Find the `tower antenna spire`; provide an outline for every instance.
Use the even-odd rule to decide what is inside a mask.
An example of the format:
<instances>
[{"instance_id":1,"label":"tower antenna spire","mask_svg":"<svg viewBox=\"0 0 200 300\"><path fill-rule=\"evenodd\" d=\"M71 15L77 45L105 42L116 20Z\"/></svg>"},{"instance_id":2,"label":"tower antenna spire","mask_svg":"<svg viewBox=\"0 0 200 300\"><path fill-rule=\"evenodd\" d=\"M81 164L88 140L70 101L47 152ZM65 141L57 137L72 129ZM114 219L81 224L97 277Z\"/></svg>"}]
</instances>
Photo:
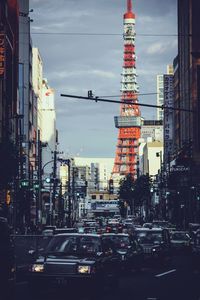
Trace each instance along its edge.
<instances>
[{"instance_id":1,"label":"tower antenna spire","mask_svg":"<svg viewBox=\"0 0 200 300\"><path fill-rule=\"evenodd\" d=\"M127 10L128 12L132 12L132 0L127 0Z\"/></svg>"}]
</instances>

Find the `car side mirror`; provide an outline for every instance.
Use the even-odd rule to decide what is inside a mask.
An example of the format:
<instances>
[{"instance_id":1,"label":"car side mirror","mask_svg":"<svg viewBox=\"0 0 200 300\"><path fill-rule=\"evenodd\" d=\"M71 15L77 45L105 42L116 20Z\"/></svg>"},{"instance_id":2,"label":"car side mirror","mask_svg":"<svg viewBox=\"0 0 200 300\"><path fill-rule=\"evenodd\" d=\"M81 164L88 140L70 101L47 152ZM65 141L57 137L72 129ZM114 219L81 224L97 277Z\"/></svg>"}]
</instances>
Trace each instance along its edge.
<instances>
[{"instance_id":1,"label":"car side mirror","mask_svg":"<svg viewBox=\"0 0 200 300\"><path fill-rule=\"evenodd\" d=\"M31 258L35 258L36 254L36 251L34 250L29 250L28 253Z\"/></svg>"},{"instance_id":2,"label":"car side mirror","mask_svg":"<svg viewBox=\"0 0 200 300\"><path fill-rule=\"evenodd\" d=\"M97 256L100 257L103 255L103 252L97 252Z\"/></svg>"}]
</instances>

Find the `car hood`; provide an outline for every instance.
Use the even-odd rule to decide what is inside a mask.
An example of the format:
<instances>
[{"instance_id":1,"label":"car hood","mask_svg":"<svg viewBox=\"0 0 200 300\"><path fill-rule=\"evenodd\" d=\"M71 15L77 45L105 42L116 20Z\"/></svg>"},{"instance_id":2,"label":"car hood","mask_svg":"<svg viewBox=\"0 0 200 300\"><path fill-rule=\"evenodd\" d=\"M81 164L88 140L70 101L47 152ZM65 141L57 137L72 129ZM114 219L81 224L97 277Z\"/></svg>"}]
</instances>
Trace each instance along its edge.
<instances>
[{"instance_id":1,"label":"car hood","mask_svg":"<svg viewBox=\"0 0 200 300\"><path fill-rule=\"evenodd\" d=\"M171 244L185 245L189 244L189 241L179 240L171 240Z\"/></svg>"},{"instance_id":2,"label":"car hood","mask_svg":"<svg viewBox=\"0 0 200 300\"><path fill-rule=\"evenodd\" d=\"M79 258L70 256L60 257L56 257L52 255L49 255L42 259L41 258L36 261L36 263L43 263L44 265L44 274L49 275L56 275L63 274L67 276L69 275L72 276L76 276L78 273L78 266L81 265L93 266L95 264L96 260L92 258Z\"/></svg>"},{"instance_id":3,"label":"car hood","mask_svg":"<svg viewBox=\"0 0 200 300\"><path fill-rule=\"evenodd\" d=\"M96 261L96 259L91 257L91 258L86 257L82 258L70 255L62 257L57 257L53 255L48 255L48 256L37 259L36 263L46 263L44 264L51 263L66 263L83 264L94 264Z\"/></svg>"}]
</instances>

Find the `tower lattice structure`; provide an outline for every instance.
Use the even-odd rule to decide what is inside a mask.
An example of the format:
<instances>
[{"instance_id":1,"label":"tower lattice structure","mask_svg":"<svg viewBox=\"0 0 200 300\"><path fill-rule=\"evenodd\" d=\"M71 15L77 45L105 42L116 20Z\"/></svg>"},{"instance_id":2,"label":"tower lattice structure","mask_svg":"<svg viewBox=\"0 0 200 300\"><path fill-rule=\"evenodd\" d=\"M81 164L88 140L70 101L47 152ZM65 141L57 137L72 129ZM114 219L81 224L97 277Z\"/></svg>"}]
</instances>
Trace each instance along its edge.
<instances>
[{"instance_id":1,"label":"tower lattice structure","mask_svg":"<svg viewBox=\"0 0 200 300\"><path fill-rule=\"evenodd\" d=\"M120 116L114 117L115 121L115 127L119 129L115 160L112 174L123 176L130 174L134 180L137 178L137 169L138 159L139 141L140 135L141 119L140 112L138 104L138 94L139 90L137 82L136 64L135 45L135 15L132 10L132 0L127 0L127 11L124 15L124 59L122 75L121 88L121 97L120 112Z\"/></svg>"}]
</instances>

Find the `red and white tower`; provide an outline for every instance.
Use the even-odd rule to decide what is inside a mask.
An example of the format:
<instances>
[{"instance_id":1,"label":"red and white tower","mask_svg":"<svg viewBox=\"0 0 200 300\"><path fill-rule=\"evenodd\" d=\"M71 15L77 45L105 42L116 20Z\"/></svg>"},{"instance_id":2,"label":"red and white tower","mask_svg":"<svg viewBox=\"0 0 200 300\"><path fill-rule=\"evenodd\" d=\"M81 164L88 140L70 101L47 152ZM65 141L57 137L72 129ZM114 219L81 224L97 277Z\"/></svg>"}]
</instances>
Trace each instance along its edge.
<instances>
[{"instance_id":1,"label":"red and white tower","mask_svg":"<svg viewBox=\"0 0 200 300\"><path fill-rule=\"evenodd\" d=\"M120 116L115 117L115 127L119 129L117 146L115 160L112 175L126 176L130 173L134 180L137 178L137 171L138 153L140 133L141 122L140 111L138 105L138 99L137 97L139 90L137 82L135 46L135 15L132 11L132 0L127 0L127 11L124 15L124 62L122 74L121 88L122 96L121 94Z\"/></svg>"}]
</instances>

